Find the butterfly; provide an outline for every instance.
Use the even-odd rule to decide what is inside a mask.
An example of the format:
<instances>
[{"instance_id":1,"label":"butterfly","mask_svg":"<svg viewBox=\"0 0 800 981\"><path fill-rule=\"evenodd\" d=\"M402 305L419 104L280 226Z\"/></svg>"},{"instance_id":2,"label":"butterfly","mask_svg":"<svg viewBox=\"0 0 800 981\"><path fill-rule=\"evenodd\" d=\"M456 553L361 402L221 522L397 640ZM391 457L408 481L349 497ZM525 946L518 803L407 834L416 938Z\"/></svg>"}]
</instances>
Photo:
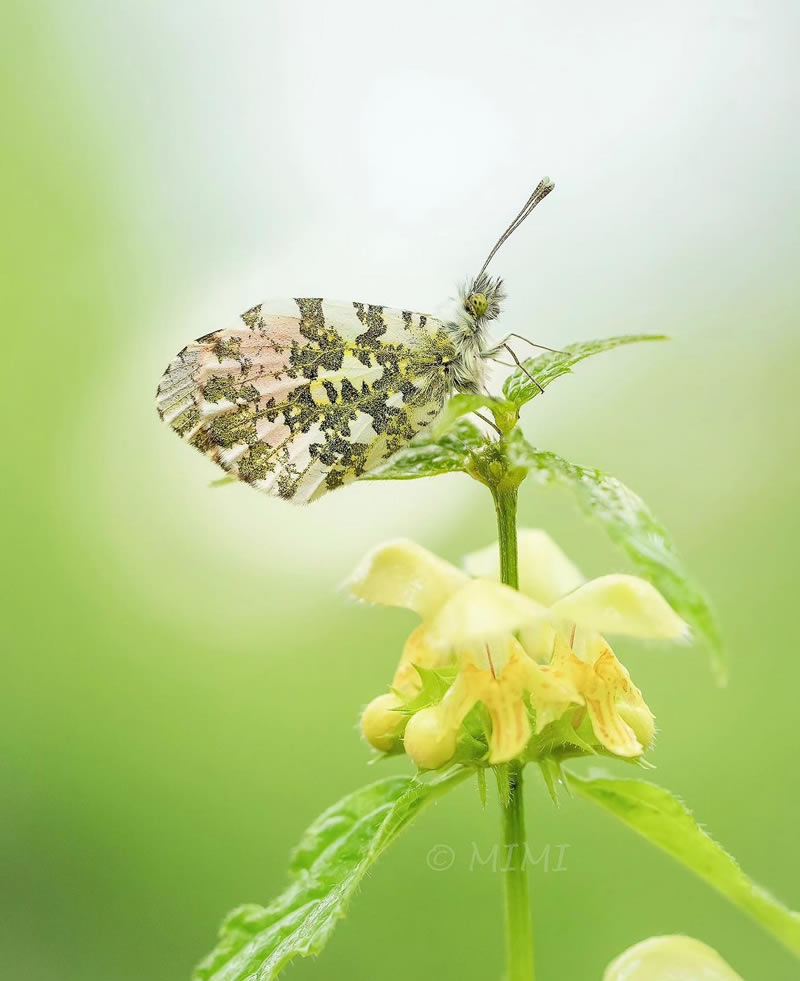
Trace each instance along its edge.
<instances>
[{"instance_id":1,"label":"butterfly","mask_svg":"<svg viewBox=\"0 0 800 981\"><path fill-rule=\"evenodd\" d=\"M210 333L188 344L170 363L157 388L156 405L160 416L175 432L233 476L262 491L298 503L308 503L374 469L433 423L453 393L483 393L487 364L505 350L522 367L508 343L511 335L494 345L487 338L489 324L499 316L505 296L502 279L489 276L485 270L501 245L555 186L545 177L497 242L478 273L460 289L454 313L441 319L430 315L358 302L343 303L319 298L300 298L262 302L245 312L233 326Z\"/></svg>"}]
</instances>

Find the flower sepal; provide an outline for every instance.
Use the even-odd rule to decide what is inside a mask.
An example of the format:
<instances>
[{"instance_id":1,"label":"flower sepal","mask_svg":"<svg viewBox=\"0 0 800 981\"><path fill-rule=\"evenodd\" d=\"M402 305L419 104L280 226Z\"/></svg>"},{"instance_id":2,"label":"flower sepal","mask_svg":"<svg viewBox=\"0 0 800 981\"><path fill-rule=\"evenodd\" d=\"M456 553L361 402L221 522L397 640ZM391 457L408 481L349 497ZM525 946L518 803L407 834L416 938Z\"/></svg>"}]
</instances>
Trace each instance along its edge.
<instances>
[{"instance_id":1,"label":"flower sepal","mask_svg":"<svg viewBox=\"0 0 800 981\"><path fill-rule=\"evenodd\" d=\"M417 664L413 664L420 686L416 694L412 697L406 699L399 710L408 717L425 708L439 703L454 682L458 672L456 665L449 665L438 668L428 668Z\"/></svg>"}]
</instances>

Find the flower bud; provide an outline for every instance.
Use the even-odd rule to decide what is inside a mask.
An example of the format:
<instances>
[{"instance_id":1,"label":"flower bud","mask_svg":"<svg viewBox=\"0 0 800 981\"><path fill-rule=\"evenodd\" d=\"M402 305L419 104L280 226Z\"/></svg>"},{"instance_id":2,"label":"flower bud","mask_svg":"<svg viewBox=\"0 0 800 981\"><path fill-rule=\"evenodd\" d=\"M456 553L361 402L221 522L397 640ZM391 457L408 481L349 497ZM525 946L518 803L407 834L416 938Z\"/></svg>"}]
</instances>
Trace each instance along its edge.
<instances>
[{"instance_id":1,"label":"flower bud","mask_svg":"<svg viewBox=\"0 0 800 981\"><path fill-rule=\"evenodd\" d=\"M395 710L402 704L394 693L386 693L375 698L365 708L361 717L361 729L366 740L377 750L384 752L390 752L398 746L405 716Z\"/></svg>"},{"instance_id":2,"label":"flower bud","mask_svg":"<svg viewBox=\"0 0 800 981\"><path fill-rule=\"evenodd\" d=\"M622 701L618 706L619 713L623 720L631 727L642 747L643 751L647 751L653 743L655 732L655 724L654 717L645 703L633 704Z\"/></svg>"},{"instance_id":3,"label":"flower bud","mask_svg":"<svg viewBox=\"0 0 800 981\"><path fill-rule=\"evenodd\" d=\"M418 767L425 769L437 769L449 761L456 751L456 731L444 724L439 712L434 706L420 710L408 722L404 737L405 750Z\"/></svg>"},{"instance_id":4,"label":"flower bud","mask_svg":"<svg viewBox=\"0 0 800 981\"><path fill-rule=\"evenodd\" d=\"M740 975L724 962L717 952L705 944L687 936L676 935L652 937L633 946L620 955L607 969L602 981L663 981L668 978L681 979L706 979L710 981L742 981Z\"/></svg>"}]
</instances>

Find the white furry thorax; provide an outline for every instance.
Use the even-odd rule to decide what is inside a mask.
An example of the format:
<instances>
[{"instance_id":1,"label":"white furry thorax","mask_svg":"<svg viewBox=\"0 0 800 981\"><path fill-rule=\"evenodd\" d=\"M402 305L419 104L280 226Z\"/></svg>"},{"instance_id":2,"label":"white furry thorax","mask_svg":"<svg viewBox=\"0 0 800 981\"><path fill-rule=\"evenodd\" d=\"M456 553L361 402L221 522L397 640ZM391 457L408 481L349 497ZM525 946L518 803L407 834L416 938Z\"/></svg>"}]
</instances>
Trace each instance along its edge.
<instances>
[{"instance_id":1,"label":"white furry thorax","mask_svg":"<svg viewBox=\"0 0 800 981\"><path fill-rule=\"evenodd\" d=\"M501 279L491 279L483 273L475 279L467 281L459 289L457 298L451 299L440 315L456 351L456 358L450 370L453 385L456 390L462 392L476 393L485 391L486 363L491 356L487 338L490 322L499 316L502 304L506 296ZM487 299L487 310L483 316L475 316L467 307L467 298L474 293L483 293Z\"/></svg>"}]
</instances>

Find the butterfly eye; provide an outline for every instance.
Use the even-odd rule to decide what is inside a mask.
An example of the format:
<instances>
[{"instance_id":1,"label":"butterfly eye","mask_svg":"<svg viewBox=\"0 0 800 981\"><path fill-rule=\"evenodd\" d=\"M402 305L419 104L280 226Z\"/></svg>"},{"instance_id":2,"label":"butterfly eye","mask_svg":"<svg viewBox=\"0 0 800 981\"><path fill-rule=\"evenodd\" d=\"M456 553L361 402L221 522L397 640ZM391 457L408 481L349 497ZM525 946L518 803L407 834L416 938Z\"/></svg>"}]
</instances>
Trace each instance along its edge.
<instances>
[{"instance_id":1,"label":"butterfly eye","mask_svg":"<svg viewBox=\"0 0 800 981\"><path fill-rule=\"evenodd\" d=\"M477 317L481 317L485 315L488 309L488 301L486 295L482 293L471 293L467 298L465 304L467 311Z\"/></svg>"}]
</instances>

